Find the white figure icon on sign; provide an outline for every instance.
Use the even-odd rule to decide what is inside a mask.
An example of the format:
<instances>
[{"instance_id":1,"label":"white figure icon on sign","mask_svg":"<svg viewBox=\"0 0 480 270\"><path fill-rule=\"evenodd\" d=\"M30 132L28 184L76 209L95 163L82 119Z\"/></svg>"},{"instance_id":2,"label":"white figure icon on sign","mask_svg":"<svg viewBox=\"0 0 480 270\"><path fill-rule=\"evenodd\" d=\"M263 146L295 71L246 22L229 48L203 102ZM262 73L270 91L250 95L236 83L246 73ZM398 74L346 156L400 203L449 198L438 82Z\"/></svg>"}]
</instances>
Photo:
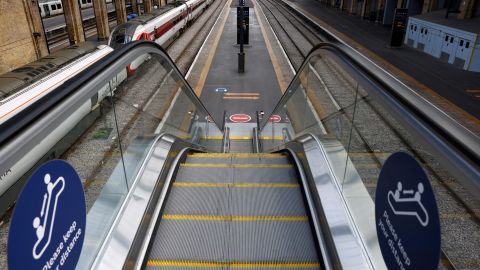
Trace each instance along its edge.
<instances>
[{"instance_id":1,"label":"white figure icon on sign","mask_svg":"<svg viewBox=\"0 0 480 270\"><path fill-rule=\"evenodd\" d=\"M43 254L49 245L51 240L57 207L58 199L64 189L65 185L65 181L63 177L59 177L53 184L51 181L51 177L49 173L44 176L44 182L47 187L47 192L44 194L42 207L40 212L40 216L35 217L33 221L33 226L36 232L37 240L33 247L32 254L35 259L39 259ZM45 233L48 233L47 238Z\"/></svg>"},{"instance_id":2,"label":"white figure icon on sign","mask_svg":"<svg viewBox=\"0 0 480 270\"><path fill-rule=\"evenodd\" d=\"M423 227L427 226L429 221L428 213L421 201L421 196L424 191L424 187L422 183L418 184L418 191L410 190L404 190L401 182L398 182L395 192L389 191L387 195L388 201L391 208L395 215L402 215L415 216Z\"/></svg>"}]
</instances>

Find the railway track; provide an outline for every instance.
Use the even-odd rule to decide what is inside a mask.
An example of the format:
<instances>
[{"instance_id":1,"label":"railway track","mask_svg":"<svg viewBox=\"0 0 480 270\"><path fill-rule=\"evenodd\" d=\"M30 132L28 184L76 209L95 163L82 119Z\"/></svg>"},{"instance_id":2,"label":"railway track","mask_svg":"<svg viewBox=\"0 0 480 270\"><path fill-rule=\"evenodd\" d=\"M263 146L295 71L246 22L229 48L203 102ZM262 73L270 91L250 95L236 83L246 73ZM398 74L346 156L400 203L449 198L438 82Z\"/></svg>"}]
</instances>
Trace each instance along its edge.
<instances>
[{"instance_id":1,"label":"railway track","mask_svg":"<svg viewBox=\"0 0 480 270\"><path fill-rule=\"evenodd\" d=\"M153 132L165 113L177 89L173 83L170 87L161 87L169 73L167 70L162 70L162 64L152 58L139 68L134 79L130 78L117 87L115 98L104 99L93 115L91 121L77 126L82 126L79 131L71 133L58 144L66 143L64 140L71 140L70 145L64 153L53 153L53 157L64 159L75 167L83 182L88 209L90 209L106 183L108 177L120 163L123 155L130 144L147 133ZM218 0L213 2L209 8L188 28L167 47L167 51L183 73L187 71L223 7L227 0ZM6 251L11 211L13 207L0 219L0 245ZM7 269L7 258L5 252L0 257L0 269ZM125 168L125 174L131 174L129 170ZM126 179L124 184L128 186Z\"/></svg>"},{"instance_id":2,"label":"railway track","mask_svg":"<svg viewBox=\"0 0 480 270\"><path fill-rule=\"evenodd\" d=\"M333 63L326 61L321 61L322 66L316 66L315 69L321 69L321 74L316 74L325 85L321 86L330 91L329 96L310 93L309 98L314 99L313 104L321 104L324 108L330 106L321 100L329 99L340 107L329 109L332 113L321 119L326 127L334 128L335 119L341 118L351 130L352 138L339 138L353 152L350 156L372 197L374 199L377 178L382 165L388 155L395 151L402 150L413 154L422 164L433 185L439 206L440 216L443 230L440 269L478 269L479 265L480 243L477 238L473 239L476 244L467 244L468 250L460 239L469 239L474 232L477 236L480 229L480 210L475 205L475 199L446 172L441 167L435 160L418 142L412 141L407 132L398 127L395 120L387 114L363 91L355 84L355 80L351 78ZM274 0L257 0L281 43L290 61L297 71L300 66L313 46L327 39L308 22L301 18L284 5L282 1ZM392 140L378 141L377 136L383 136ZM352 112L355 108L357 111L354 118Z\"/></svg>"},{"instance_id":3,"label":"railway track","mask_svg":"<svg viewBox=\"0 0 480 270\"><path fill-rule=\"evenodd\" d=\"M68 33L66 32L66 28L63 28L63 32L53 35L49 36L47 32L47 45L51 53L52 52L57 51L70 45L68 37ZM84 27L85 37L88 38L93 36L97 34L96 24L94 20L93 22L85 22ZM112 30L116 25L116 20L115 16L109 15L109 26Z\"/></svg>"}]
</instances>

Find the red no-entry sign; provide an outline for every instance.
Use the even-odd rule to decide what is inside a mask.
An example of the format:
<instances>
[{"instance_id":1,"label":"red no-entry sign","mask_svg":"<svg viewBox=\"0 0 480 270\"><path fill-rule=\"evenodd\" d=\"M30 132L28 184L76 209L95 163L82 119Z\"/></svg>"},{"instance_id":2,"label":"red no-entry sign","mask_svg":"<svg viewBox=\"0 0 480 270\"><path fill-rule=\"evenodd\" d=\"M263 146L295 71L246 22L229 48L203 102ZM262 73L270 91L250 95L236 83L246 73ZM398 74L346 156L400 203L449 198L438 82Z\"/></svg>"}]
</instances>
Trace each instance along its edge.
<instances>
[{"instance_id":1,"label":"red no-entry sign","mask_svg":"<svg viewBox=\"0 0 480 270\"><path fill-rule=\"evenodd\" d=\"M251 117L249 115L245 114L234 114L229 117L230 121L238 123L245 123L250 121L251 119Z\"/></svg>"},{"instance_id":2,"label":"red no-entry sign","mask_svg":"<svg viewBox=\"0 0 480 270\"><path fill-rule=\"evenodd\" d=\"M273 122L277 123L281 121L281 119L282 119L280 115L273 115L269 118L269 122Z\"/></svg>"}]
</instances>

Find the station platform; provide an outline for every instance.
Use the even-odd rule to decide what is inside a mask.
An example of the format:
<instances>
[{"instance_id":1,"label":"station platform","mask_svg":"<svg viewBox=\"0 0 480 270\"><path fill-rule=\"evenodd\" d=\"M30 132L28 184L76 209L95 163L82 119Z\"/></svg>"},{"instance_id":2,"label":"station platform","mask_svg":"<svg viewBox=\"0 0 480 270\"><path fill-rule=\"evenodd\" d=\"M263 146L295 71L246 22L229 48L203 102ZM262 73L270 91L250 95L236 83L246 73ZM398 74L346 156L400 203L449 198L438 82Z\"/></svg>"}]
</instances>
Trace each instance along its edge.
<instances>
[{"instance_id":1,"label":"station platform","mask_svg":"<svg viewBox=\"0 0 480 270\"><path fill-rule=\"evenodd\" d=\"M478 125L474 124L480 117L480 83L478 79L479 73L465 71L443 62L431 56L412 48L404 47L400 49L392 49L387 47L391 32L391 26L380 25L366 20L362 20L360 16L355 16L335 8L326 6L317 1L303 0L282 0L287 4L304 14L312 20L341 38L344 42L358 50L407 85L417 90L419 94L431 100L455 118L473 128Z\"/></svg>"},{"instance_id":2,"label":"station platform","mask_svg":"<svg viewBox=\"0 0 480 270\"><path fill-rule=\"evenodd\" d=\"M222 122L225 114L228 123L233 121L229 117L235 114L247 114L251 119L245 123L256 123L256 112L264 111L265 115L270 114L294 75L294 71L291 67L280 45L262 12L256 6L256 1L251 2L249 27L250 31L249 44L244 46L245 58L245 73L238 73L238 54L241 48L236 44L237 24L236 6L229 0L203 46L196 61L192 67L187 77L188 81L213 117L218 122Z\"/></svg>"},{"instance_id":3,"label":"station platform","mask_svg":"<svg viewBox=\"0 0 480 270\"><path fill-rule=\"evenodd\" d=\"M246 58L245 73L237 72L236 17L235 0L227 0L186 76L180 70L164 48L150 41L139 41L126 44L56 89L58 100L54 105L49 98L41 98L19 116L11 134L7 134L8 121L0 136L0 180L8 182L0 199L13 199L32 209L32 213L15 209L11 220L5 219L0 227L0 248L19 258L13 269L39 269L22 265L28 259L47 268L69 254L77 269L353 269L394 269L399 261L428 264L443 269L478 269L480 249L478 194L480 140L429 102L421 99L395 78L350 48L332 43L321 44L311 51L296 73L257 1L250 1L250 44L245 47ZM29 171L39 168L52 158L68 162L77 175L79 200L63 195L53 213L59 222L46 224L54 243L64 243L66 230L83 234L74 252L55 249L58 245L50 245L41 260L32 257L32 243L44 239L36 220L46 220L43 208L51 177L57 179L58 169L38 181ZM17 196L25 183L42 184L31 196ZM71 228L77 218L67 215L81 202L87 210L78 217L78 227ZM25 235L14 233L16 216L25 217ZM30 241L13 252L8 247L25 240ZM0 268L7 268L7 257L0 254ZM417 203L407 212L400 210L413 201ZM401 180L383 177L385 171ZM409 257L398 258L397 248ZM369 50L354 47L369 57ZM418 175L411 176L411 167L419 171ZM398 162L390 172L389 162ZM400 155L409 160L394 160ZM427 269L417 264L411 268ZM430 223L424 221L425 211Z\"/></svg>"}]
</instances>

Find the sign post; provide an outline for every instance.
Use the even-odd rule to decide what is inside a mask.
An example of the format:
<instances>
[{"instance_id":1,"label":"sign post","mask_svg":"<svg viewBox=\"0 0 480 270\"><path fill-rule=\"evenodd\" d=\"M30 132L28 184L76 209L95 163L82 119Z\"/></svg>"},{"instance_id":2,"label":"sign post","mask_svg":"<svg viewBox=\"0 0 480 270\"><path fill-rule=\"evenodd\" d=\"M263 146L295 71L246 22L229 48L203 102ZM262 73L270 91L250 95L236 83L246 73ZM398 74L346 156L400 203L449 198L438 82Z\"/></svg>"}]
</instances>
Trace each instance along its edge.
<instances>
[{"instance_id":1,"label":"sign post","mask_svg":"<svg viewBox=\"0 0 480 270\"><path fill-rule=\"evenodd\" d=\"M440 225L437 205L433 192L427 177L419 163L410 155L402 152L398 152L391 155L386 161L380 173L377 185L375 201L375 212L377 236L384 260L388 269L392 270L399 269L413 269L432 270L437 269L440 257Z\"/></svg>"},{"instance_id":2,"label":"sign post","mask_svg":"<svg viewBox=\"0 0 480 270\"><path fill-rule=\"evenodd\" d=\"M393 48L397 48L402 47L406 29L408 17L408 9L404 8L397 8L396 10L395 8L394 20L392 26L391 38L389 46Z\"/></svg>"},{"instance_id":3,"label":"sign post","mask_svg":"<svg viewBox=\"0 0 480 270\"><path fill-rule=\"evenodd\" d=\"M86 208L83 188L79 176L71 165L61 160L52 160L39 167L32 175L22 191L16 203L10 227L8 242L8 265L10 269L75 269L82 249L85 234L86 218Z\"/></svg>"}]
</instances>

